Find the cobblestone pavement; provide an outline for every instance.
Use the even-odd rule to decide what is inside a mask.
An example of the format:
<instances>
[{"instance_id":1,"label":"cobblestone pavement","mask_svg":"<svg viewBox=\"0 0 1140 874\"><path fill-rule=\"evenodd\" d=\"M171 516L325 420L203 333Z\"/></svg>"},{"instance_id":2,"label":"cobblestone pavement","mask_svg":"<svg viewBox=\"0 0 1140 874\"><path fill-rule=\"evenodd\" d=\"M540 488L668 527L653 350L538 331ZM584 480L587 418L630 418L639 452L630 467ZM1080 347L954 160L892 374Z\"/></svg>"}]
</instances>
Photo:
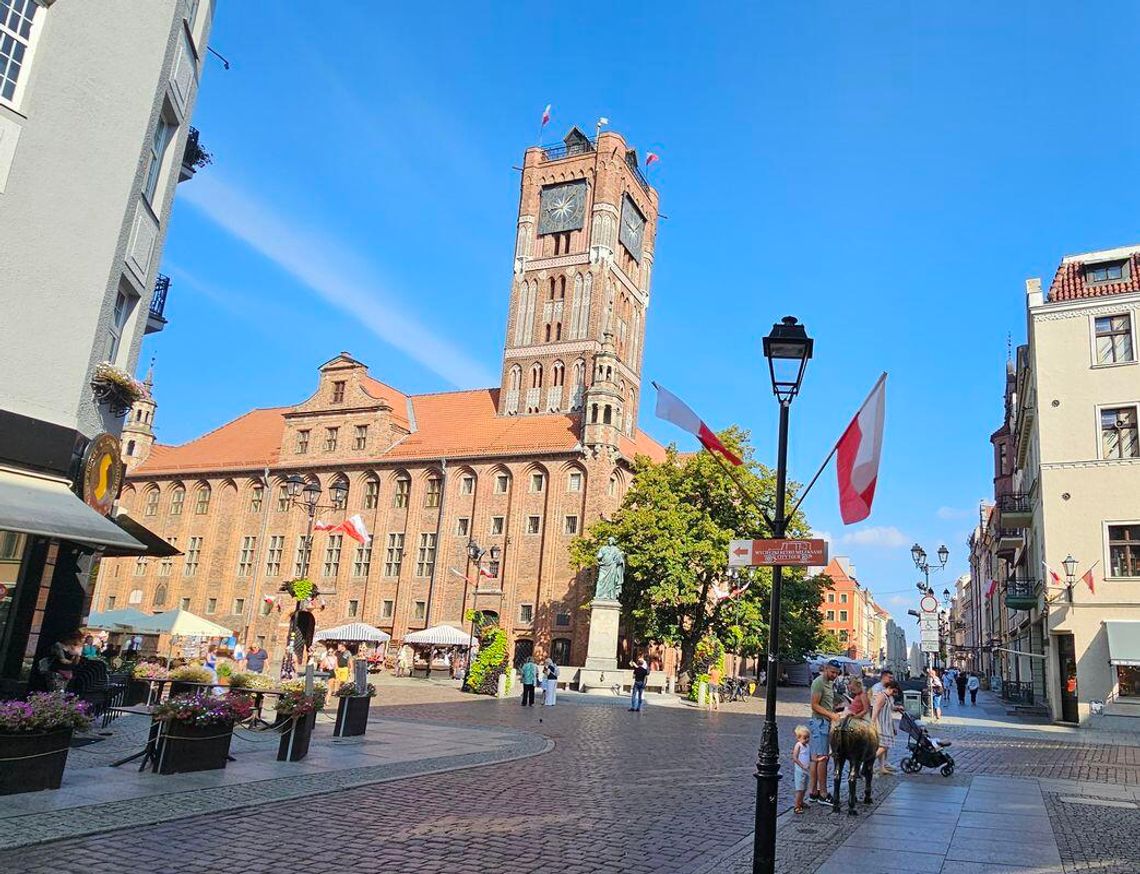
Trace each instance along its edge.
<instances>
[{"instance_id":1,"label":"cobblestone pavement","mask_svg":"<svg viewBox=\"0 0 1140 874\"><path fill-rule=\"evenodd\" d=\"M1073 872L1096 872L1100 874L1136 874L1140 869L1140 844L1136 838L1140 833L1140 806L1133 802L1095 796L1045 792L1045 802L1066 874Z\"/></svg>"},{"instance_id":2,"label":"cobblestone pavement","mask_svg":"<svg viewBox=\"0 0 1140 874\"><path fill-rule=\"evenodd\" d=\"M685 874L746 870L753 820L755 785L753 774L760 723L758 702L711 714L661 706L634 715L617 698L562 703L554 708L523 709L513 702L449 698L450 691L438 699L379 708L385 718L429 719L457 724L500 726L538 733L555 742L553 751L533 758L343 790L281 805L253 803L249 808L0 853L0 871L53 872L98 864L101 871L165 870L173 848L193 847L179 856L178 871L193 872L264 867L267 859L319 859L322 868L393 872L558 871L562 874L665 872ZM962 773L948 780L934 773L875 779L876 798L903 780L947 787L969 780L972 773L1018 773L1024 776L1064 778L1096 772L1112 782L1134 782L1140 749L1075 744L1052 738L1011 742L999 735L973 734L956 739L954 751ZM859 821L817 807L800 817L784 814L780 855L782 872L811 872ZM806 718L806 690L789 690L779 708L782 757L789 755L792 727ZM781 781L781 809L791 806L791 779ZM906 746L900 736L893 758L900 758Z\"/></svg>"}]
</instances>

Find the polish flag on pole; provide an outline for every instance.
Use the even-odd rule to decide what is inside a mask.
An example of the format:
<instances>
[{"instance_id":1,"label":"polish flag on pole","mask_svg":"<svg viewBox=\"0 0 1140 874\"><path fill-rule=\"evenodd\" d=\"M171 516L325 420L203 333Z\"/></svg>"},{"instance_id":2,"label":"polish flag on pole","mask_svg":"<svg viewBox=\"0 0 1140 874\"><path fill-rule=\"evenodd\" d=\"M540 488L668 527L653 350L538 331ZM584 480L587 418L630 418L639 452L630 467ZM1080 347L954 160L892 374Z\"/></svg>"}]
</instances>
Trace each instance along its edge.
<instances>
[{"instance_id":1,"label":"polish flag on pole","mask_svg":"<svg viewBox=\"0 0 1140 874\"><path fill-rule=\"evenodd\" d=\"M655 382L651 383L658 392L655 412L657 416L676 425L696 437L707 450L718 453L735 466L742 466L742 460L724 446L715 433L681 400Z\"/></svg>"},{"instance_id":2,"label":"polish flag on pole","mask_svg":"<svg viewBox=\"0 0 1140 874\"><path fill-rule=\"evenodd\" d=\"M493 577L489 569L485 568L480 564L478 571L480 576L492 579Z\"/></svg>"},{"instance_id":3,"label":"polish flag on pole","mask_svg":"<svg viewBox=\"0 0 1140 874\"><path fill-rule=\"evenodd\" d=\"M646 166L647 168L654 163L660 160L660 158L658 154L652 152L648 152L646 158Z\"/></svg>"},{"instance_id":4,"label":"polish flag on pole","mask_svg":"<svg viewBox=\"0 0 1140 874\"><path fill-rule=\"evenodd\" d=\"M333 523L321 521L315 521L312 528L316 531L334 531L339 529L342 523Z\"/></svg>"},{"instance_id":5,"label":"polish flag on pole","mask_svg":"<svg viewBox=\"0 0 1140 874\"><path fill-rule=\"evenodd\" d=\"M543 112L540 124L540 128L545 126L551 119L552 104L547 104Z\"/></svg>"},{"instance_id":6,"label":"polish flag on pole","mask_svg":"<svg viewBox=\"0 0 1140 874\"><path fill-rule=\"evenodd\" d=\"M985 596L987 599L992 598L997 586L997 582L996 579L992 579Z\"/></svg>"},{"instance_id":7,"label":"polish flag on pole","mask_svg":"<svg viewBox=\"0 0 1140 874\"><path fill-rule=\"evenodd\" d=\"M887 374L883 373L858 412L849 425L837 444L838 456L837 467L841 518L846 525L867 519L870 514L877 481L883 437L885 410L885 382Z\"/></svg>"},{"instance_id":8,"label":"polish flag on pole","mask_svg":"<svg viewBox=\"0 0 1140 874\"><path fill-rule=\"evenodd\" d=\"M347 535L364 545L368 545L369 535L364 521L361 515L357 514L342 522L337 528L342 531Z\"/></svg>"},{"instance_id":9,"label":"polish flag on pole","mask_svg":"<svg viewBox=\"0 0 1140 874\"><path fill-rule=\"evenodd\" d=\"M1086 572L1081 578L1089 588L1090 592L1095 595L1095 588L1093 575L1093 571L1099 563L1099 560L1091 567Z\"/></svg>"}]
</instances>

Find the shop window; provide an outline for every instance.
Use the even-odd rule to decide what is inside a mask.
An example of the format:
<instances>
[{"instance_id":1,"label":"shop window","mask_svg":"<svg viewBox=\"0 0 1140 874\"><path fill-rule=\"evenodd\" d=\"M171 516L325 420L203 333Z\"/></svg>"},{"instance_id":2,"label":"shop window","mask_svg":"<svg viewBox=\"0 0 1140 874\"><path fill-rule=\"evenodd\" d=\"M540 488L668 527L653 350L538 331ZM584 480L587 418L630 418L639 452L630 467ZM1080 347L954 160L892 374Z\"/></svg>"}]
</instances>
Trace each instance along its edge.
<instances>
[{"instance_id":1,"label":"shop window","mask_svg":"<svg viewBox=\"0 0 1140 874\"><path fill-rule=\"evenodd\" d=\"M1126 665L1117 665L1116 667L1120 698L1140 698L1140 666Z\"/></svg>"},{"instance_id":2,"label":"shop window","mask_svg":"<svg viewBox=\"0 0 1140 874\"><path fill-rule=\"evenodd\" d=\"M571 648L571 641L567 638L554 638L551 642L551 659L558 665L564 666L570 664Z\"/></svg>"}]
</instances>

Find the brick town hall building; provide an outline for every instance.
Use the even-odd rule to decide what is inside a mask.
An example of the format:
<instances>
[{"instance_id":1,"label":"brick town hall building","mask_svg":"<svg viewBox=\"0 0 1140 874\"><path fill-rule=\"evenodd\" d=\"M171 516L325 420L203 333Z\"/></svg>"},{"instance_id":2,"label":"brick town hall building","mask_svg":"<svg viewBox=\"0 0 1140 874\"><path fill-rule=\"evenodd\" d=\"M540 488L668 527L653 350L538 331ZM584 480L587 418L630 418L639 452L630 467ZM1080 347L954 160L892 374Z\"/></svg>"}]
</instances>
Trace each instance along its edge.
<instances>
[{"instance_id":1,"label":"brick town hall building","mask_svg":"<svg viewBox=\"0 0 1140 874\"><path fill-rule=\"evenodd\" d=\"M276 612L263 600L302 572L307 513L286 498L285 477L296 474L319 481L327 504L333 483L348 484L345 506L317 515L332 523L359 512L373 537L367 549L346 536L315 533L308 574L326 595L326 610L316 612L318 630L358 619L382 628L398 643L408 631L443 623L463 627L464 607L497 613L519 653L551 654L564 665L585 660L593 572L575 573L568 556L569 541L601 516L615 512L629 483L634 454L663 458L663 449L637 428L643 344L659 199L637 168L637 155L617 133L605 132L594 142L573 128L561 146L525 152L501 385L493 388L409 396L371 376L364 364L343 352L319 368L316 392L294 407L256 409L181 447L153 443L154 402L146 397L132 411L122 437L130 471L121 496L121 509L182 550L174 559L105 559L100 570L93 610L129 607L155 612L180 606L259 640L275 655L284 647L288 611ZM498 562L483 561L493 577L476 600L467 547L472 538L485 549L499 546Z\"/></svg>"}]
</instances>

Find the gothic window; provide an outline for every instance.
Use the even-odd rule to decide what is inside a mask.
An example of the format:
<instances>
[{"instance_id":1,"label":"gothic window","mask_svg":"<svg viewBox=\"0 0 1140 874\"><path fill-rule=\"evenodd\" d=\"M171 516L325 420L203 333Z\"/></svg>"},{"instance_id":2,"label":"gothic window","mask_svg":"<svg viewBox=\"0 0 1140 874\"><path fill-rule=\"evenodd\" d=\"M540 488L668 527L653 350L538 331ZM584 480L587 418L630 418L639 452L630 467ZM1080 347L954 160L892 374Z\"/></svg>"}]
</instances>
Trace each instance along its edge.
<instances>
[{"instance_id":1,"label":"gothic window","mask_svg":"<svg viewBox=\"0 0 1140 874\"><path fill-rule=\"evenodd\" d=\"M555 340L559 342L562 338L562 323L557 321L555 328Z\"/></svg>"},{"instance_id":2,"label":"gothic window","mask_svg":"<svg viewBox=\"0 0 1140 874\"><path fill-rule=\"evenodd\" d=\"M571 308L570 329L570 338L575 339L579 338L579 325L581 318L581 313L583 290L583 280L581 274L575 274L573 297Z\"/></svg>"},{"instance_id":3,"label":"gothic window","mask_svg":"<svg viewBox=\"0 0 1140 874\"><path fill-rule=\"evenodd\" d=\"M160 492L155 486L148 490L146 496L144 514L146 516L156 516L160 498Z\"/></svg>"},{"instance_id":4,"label":"gothic window","mask_svg":"<svg viewBox=\"0 0 1140 874\"><path fill-rule=\"evenodd\" d=\"M591 407L591 423L598 423L598 404L594 403Z\"/></svg>"},{"instance_id":5,"label":"gothic window","mask_svg":"<svg viewBox=\"0 0 1140 874\"><path fill-rule=\"evenodd\" d=\"M334 482L334 486L339 486L343 491L343 496L333 501L333 508L339 510L343 510L347 508L348 502L349 483L346 477L340 475Z\"/></svg>"},{"instance_id":6,"label":"gothic window","mask_svg":"<svg viewBox=\"0 0 1140 874\"><path fill-rule=\"evenodd\" d=\"M551 340L551 324L547 323L545 327L545 341L548 342Z\"/></svg>"},{"instance_id":7,"label":"gothic window","mask_svg":"<svg viewBox=\"0 0 1140 874\"><path fill-rule=\"evenodd\" d=\"M560 361L556 361L552 368L552 384L557 387L564 385L564 364Z\"/></svg>"},{"instance_id":8,"label":"gothic window","mask_svg":"<svg viewBox=\"0 0 1140 874\"><path fill-rule=\"evenodd\" d=\"M556 283L556 277L551 277L549 281L549 299L553 301L555 299Z\"/></svg>"},{"instance_id":9,"label":"gothic window","mask_svg":"<svg viewBox=\"0 0 1140 874\"><path fill-rule=\"evenodd\" d=\"M198 487L196 495L195 514L202 515L208 513L209 509L211 494L211 490L208 485L203 484Z\"/></svg>"},{"instance_id":10,"label":"gothic window","mask_svg":"<svg viewBox=\"0 0 1140 874\"><path fill-rule=\"evenodd\" d=\"M559 276L558 287L558 300L565 300L566 284L566 275Z\"/></svg>"},{"instance_id":11,"label":"gothic window","mask_svg":"<svg viewBox=\"0 0 1140 874\"><path fill-rule=\"evenodd\" d=\"M374 478L369 478L365 483L365 488L363 500L363 509L374 509L378 508L380 484L378 479Z\"/></svg>"},{"instance_id":12,"label":"gothic window","mask_svg":"<svg viewBox=\"0 0 1140 874\"><path fill-rule=\"evenodd\" d=\"M408 505L411 483L409 478L405 477L399 477L395 483L395 490L393 496L393 507L398 508L406 508Z\"/></svg>"},{"instance_id":13,"label":"gothic window","mask_svg":"<svg viewBox=\"0 0 1140 874\"><path fill-rule=\"evenodd\" d=\"M584 278L581 309L577 335L578 339L586 337L589 329L592 289L592 274L587 273Z\"/></svg>"},{"instance_id":14,"label":"gothic window","mask_svg":"<svg viewBox=\"0 0 1140 874\"><path fill-rule=\"evenodd\" d=\"M607 425L612 423L612 410L611 405L607 404L604 407L603 420L603 424L607 424Z\"/></svg>"},{"instance_id":15,"label":"gothic window","mask_svg":"<svg viewBox=\"0 0 1140 874\"><path fill-rule=\"evenodd\" d=\"M532 365L531 372L531 388L539 388L542 386L543 378L543 369L541 364L536 362Z\"/></svg>"},{"instance_id":16,"label":"gothic window","mask_svg":"<svg viewBox=\"0 0 1140 874\"><path fill-rule=\"evenodd\" d=\"M521 367L517 364L512 367L510 374L509 386L510 390L516 391L520 389L521 385Z\"/></svg>"}]
</instances>

